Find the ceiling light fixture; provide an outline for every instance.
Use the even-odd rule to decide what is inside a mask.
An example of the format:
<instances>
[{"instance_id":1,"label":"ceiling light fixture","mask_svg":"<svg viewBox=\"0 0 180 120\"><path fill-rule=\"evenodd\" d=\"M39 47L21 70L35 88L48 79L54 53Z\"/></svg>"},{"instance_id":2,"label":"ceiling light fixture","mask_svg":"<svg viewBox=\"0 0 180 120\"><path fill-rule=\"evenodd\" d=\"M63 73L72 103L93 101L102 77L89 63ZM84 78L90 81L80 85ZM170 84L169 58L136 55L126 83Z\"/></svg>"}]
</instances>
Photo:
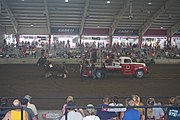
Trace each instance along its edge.
<instances>
[{"instance_id":1,"label":"ceiling light fixture","mask_svg":"<svg viewBox=\"0 0 180 120\"><path fill-rule=\"evenodd\" d=\"M32 23L30 26L34 26Z\"/></svg>"},{"instance_id":2,"label":"ceiling light fixture","mask_svg":"<svg viewBox=\"0 0 180 120\"><path fill-rule=\"evenodd\" d=\"M107 1L108 4L111 3L110 0Z\"/></svg>"},{"instance_id":3,"label":"ceiling light fixture","mask_svg":"<svg viewBox=\"0 0 180 120\"><path fill-rule=\"evenodd\" d=\"M159 27L162 29L163 29L163 26Z\"/></svg>"},{"instance_id":4,"label":"ceiling light fixture","mask_svg":"<svg viewBox=\"0 0 180 120\"><path fill-rule=\"evenodd\" d=\"M151 5L151 3L152 5L151 0L149 0L148 4Z\"/></svg>"},{"instance_id":5,"label":"ceiling light fixture","mask_svg":"<svg viewBox=\"0 0 180 120\"><path fill-rule=\"evenodd\" d=\"M97 25L98 28L101 26Z\"/></svg>"},{"instance_id":6,"label":"ceiling light fixture","mask_svg":"<svg viewBox=\"0 0 180 120\"><path fill-rule=\"evenodd\" d=\"M65 0L65 2L68 2L68 0Z\"/></svg>"}]
</instances>

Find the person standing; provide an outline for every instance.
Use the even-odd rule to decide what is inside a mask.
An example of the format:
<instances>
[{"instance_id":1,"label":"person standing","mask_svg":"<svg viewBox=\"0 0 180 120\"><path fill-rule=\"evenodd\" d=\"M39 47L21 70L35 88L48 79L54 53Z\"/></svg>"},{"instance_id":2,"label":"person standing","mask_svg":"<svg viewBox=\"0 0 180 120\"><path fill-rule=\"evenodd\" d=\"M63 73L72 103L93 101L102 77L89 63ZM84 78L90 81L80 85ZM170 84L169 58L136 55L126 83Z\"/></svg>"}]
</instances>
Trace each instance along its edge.
<instances>
[{"instance_id":1,"label":"person standing","mask_svg":"<svg viewBox=\"0 0 180 120\"><path fill-rule=\"evenodd\" d=\"M67 69L66 64L64 61L62 66L63 68L63 78L67 78L67 73L68 73Z\"/></svg>"},{"instance_id":2,"label":"person standing","mask_svg":"<svg viewBox=\"0 0 180 120\"><path fill-rule=\"evenodd\" d=\"M96 68L94 63L93 62L91 66L92 68L92 78L95 79L96 79Z\"/></svg>"},{"instance_id":3,"label":"person standing","mask_svg":"<svg viewBox=\"0 0 180 120\"><path fill-rule=\"evenodd\" d=\"M30 108L33 112L36 118L38 119L38 114L37 109L35 105L31 103L31 98L33 98L29 95L25 95L24 99L25 97L28 101L27 108Z\"/></svg>"}]
</instances>

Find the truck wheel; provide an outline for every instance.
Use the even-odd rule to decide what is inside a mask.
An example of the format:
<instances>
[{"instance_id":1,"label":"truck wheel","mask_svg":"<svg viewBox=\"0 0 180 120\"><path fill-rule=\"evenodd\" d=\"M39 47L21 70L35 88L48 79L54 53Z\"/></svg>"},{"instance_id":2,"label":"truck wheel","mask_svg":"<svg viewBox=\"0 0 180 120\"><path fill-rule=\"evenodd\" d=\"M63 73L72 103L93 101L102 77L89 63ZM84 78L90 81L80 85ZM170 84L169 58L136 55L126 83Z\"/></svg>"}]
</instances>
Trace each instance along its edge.
<instances>
[{"instance_id":1,"label":"truck wheel","mask_svg":"<svg viewBox=\"0 0 180 120\"><path fill-rule=\"evenodd\" d=\"M138 78L143 78L144 74L143 70L137 70L135 75L137 79Z\"/></svg>"},{"instance_id":2,"label":"truck wheel","mask_svg":"<svg viewBox=\"0 0 180 120\"><path fill-rule=\"evenodd\" d=\"M99 69L96 73L96 77L99 79L102 78L102 71L100 70Z\"/></svg>"}]
</instances>

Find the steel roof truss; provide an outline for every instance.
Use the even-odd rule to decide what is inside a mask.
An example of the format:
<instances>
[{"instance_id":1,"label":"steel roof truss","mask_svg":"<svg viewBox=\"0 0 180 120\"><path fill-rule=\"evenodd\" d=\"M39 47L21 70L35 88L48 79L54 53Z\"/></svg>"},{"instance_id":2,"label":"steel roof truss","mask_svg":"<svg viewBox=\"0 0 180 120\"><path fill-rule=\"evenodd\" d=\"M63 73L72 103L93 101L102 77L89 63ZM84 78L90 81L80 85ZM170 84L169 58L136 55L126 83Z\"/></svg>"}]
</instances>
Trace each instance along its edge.
<instances>
[{"instance_id":1,"label":"steel roof truss","mask_svg":"<svg viewBox=\"0 0 180 120\"><path fill-rule=\"evenodd\" d=\"M145 24L141 27L139 32L141 35L145 35L143 34L150 28L154 21L155 20L164 12L165 12L166 8L168 8L171 4L173 0L167 0L165 4L166 5L164 5L158 10L157 11L154 15L153 13L153 16L147 20Z\"/></svg>"},{"instance_id":2,"label":"steel roof truss","mask_svg":"<svg viewBox=\"0 0 180 120\"><path fill-rule=\"evenodd\" d=\"M48 34L51 34L50 25L49 11L48 10L47 0L44 0L45 12L44 10L47 20L47 24Z\"/></svg>"},{"instance_id":3,"label":"steel roof truss","mask_svg":"<svg viewBox=\"0 0 180 120\"><path fill-rule=\"evenodd\" d=\"M125 13L128 8L129 8L130 2L132 2L132 0L124 0L122 7L118 12L118 13L113 22L110 28L110 35L114 35L113 34L118 25L120 19L118 18L121 18Z\"/></svg>"},{"instance_id":4,"label":"steel roof truss","mask_svg":"<svg viewBox=\"0 0 180 120\"><path fill-rule=\"evenodd\" d=\"M89 1L91 0L86 0L85 6L83 14L81 21L80 30L80 36L82 34L85 22L85 19L87 15L88 5L89 7Z\"/></svg>"},{"instance_id":5,"label":"steel roof truss","mask_svg":"<svg viewBox=\"0 0 180 120\"><path fill-rule=\"evenodd\" d=\"M2 5L3 5L5 9L8 14L8 15L10 18L12 24L16 34L17 33L18 33L17 27L18 27L17 21L16 20L14 16L13 18L13 14L10 9L6 2L6 0L2 0Z\"/></svg>"}]
</instances>

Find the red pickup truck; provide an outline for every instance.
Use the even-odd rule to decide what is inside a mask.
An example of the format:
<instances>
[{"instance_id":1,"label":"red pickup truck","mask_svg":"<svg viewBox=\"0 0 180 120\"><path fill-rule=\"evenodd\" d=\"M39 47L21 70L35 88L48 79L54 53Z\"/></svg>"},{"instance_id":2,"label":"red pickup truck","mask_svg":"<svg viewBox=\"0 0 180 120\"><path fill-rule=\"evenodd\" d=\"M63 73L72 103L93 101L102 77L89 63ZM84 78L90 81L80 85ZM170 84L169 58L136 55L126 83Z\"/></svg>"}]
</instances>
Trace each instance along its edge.
<instances>
[{"instance_id":1,"label":"red pickup truck","mask_svg":"<svg viewBox=\"0 0 180 120\"><path fill-rule=\"evenodd\" d=\"M148 71L148 70L145 64L146 63L138 63L132 62L131 58L129 57L121 57L117 59L115 59L110 63L105 63L102 65L96 65L96 77L99 78L103 78L107 72L113 71L114 72L119 72L120 74L129 75L133 75L137 78L143 78L146 73L147 75ZM87 66L83 73L83 76L90 77L92 77L92 70L91 66Z\"/></svg>"}]
</instances>

